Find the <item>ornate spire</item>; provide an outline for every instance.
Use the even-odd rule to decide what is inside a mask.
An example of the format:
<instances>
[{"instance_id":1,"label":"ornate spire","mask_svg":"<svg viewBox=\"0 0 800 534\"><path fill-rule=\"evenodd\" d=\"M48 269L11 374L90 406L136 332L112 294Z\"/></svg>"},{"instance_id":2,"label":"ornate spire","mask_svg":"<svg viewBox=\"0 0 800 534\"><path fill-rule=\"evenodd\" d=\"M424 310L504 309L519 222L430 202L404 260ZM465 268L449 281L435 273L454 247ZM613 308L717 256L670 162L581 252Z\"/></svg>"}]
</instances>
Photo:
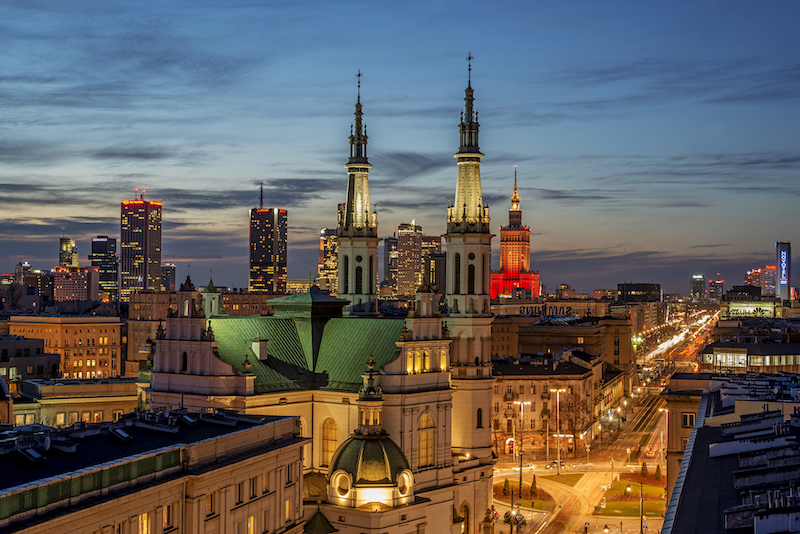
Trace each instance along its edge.
<instances>
[{"instance_id":1,"label":"ornate spire","mask_svg":"<svg viewBox=\"0 0 800 534\"><path fill-rule=\"evenodd\" d=\"M477 112L474 111L474 92L471 86L471 60L475 58L470 53L467 58L468 62L468 85L465 91L465 110L462 114L460 126L461 141L460 146L459 153L479 153L478 137L479 127Z\"/></svg>"},{"instance_id":2,"label":"ornate spire","mask_svg":"<svg viewBox=\"0 0 800 534\"><path fill-rule=\"evenodd\" d=\"M511 198L511 206L509 210L509 228L517 228L522 226L522 214L520 206L520 198L517 191L517 167L515 164L514 169L514 192Z\"/></svg>"},{"instance_id":3,"label":"ornate spire","mask_svg":"<svg viewBox=\"0 0 800 534\"><path fill-rule=\"evenodd\" d=\"M367 156L367 146L368 138L366 132L366 126L363 125L362 118L362 105L360 101L360 85L361 73L359 69L357 76L358 78L358 85L357 102L355 108L355 129L351 128L351 134L349 140L351 147L349 163L368 163Z\"/></svg>"},{"instance_id":4,"label":"ornate spire","mask_svg":"<svg viewBox=\"0 0 800 534\"><path fill-rule=\"evenodd\" d=\"M263 209L263 181L262 179L260 186L260 198L259 209Z\"/></svg>"}]
</instances>

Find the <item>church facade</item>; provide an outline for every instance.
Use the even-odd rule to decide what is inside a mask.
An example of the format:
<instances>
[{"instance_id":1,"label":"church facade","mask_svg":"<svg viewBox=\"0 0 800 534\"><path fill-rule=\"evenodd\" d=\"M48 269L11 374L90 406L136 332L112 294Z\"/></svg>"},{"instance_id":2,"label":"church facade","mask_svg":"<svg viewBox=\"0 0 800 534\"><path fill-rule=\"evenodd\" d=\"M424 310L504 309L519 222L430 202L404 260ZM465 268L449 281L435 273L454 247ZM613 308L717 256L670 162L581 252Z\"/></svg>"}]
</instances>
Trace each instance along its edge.
<instances>
[{"instance_id":1,"label":"church facade","mask_svg":"<svg viewBox=\"0 0 800 534\"><path fill-rule=\"evenodd\" d=\"M448 291L442 305L425 284L417 290L412 311L404 318L379 316L376 303L377 245L377 214L370 212L366 128L363 124L359 89L355 129L351 132L346 203L338 210L339 299L311 287L308 292L270 300L274 316L225 316L213 284L199 291L188 278L177 293L177 308L160 328L151 348L151 369L141 379L149 380L148 399L151 407L223 408L251 414L300 416L303 436L312 439L304 448L304 503L295 503L307 519L306 532L379 533L490 533L495 529L491 509L493 463L490 410L493 379L491 371L490 250L489 213L481 195L477 113L469 80L461 125L455 200L447 210Z\"/></svg>"}]
</instances>

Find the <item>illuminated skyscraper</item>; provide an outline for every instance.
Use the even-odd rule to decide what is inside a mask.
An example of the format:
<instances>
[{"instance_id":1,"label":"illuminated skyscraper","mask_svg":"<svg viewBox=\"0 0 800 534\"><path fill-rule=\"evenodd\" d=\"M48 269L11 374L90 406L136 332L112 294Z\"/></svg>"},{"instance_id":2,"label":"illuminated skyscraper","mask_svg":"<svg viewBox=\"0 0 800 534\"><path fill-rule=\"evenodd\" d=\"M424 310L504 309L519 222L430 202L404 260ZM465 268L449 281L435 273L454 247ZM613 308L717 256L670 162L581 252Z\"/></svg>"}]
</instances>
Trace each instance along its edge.
<instances>
[{"instance_id":1,"label":"illuminated skyscraper","mask_svg":"<svg viewBox=\"0 0 800 534\"><path fill-rule=\"evenodd\" d=\"M394 235L384 239L384 281L391 289L391 294L396 294L397 290L398 249L398 238Z\"/></svg>"},{"instance_id":2,"label":"illuminated skyscraper","mask_svg":"<svg viewBox=\"0 0 800 534\"><path fill-rule=\"evenodd\" d=\"M335 296L338 291L338 243L335 229L322 228L320 232L320 244L318 266L318 278L327 280L327 284L331 294Z\"/></svg>"},{"instance_id":3,"label":"illuminated skyscraper","mask_svg":"<svg viewBox=\"0 0 800 534\"><path fill-rule=\"evenodd\" d=\"M422 281L422 270L421 253L422 229L412 220L411 224L402 223L398 226L397 237L397 255L398 259L397 276L397 294L404 296L413 296Z\"/></svg>"},{"instance_id":4,"label":"illuminated skyscraper","mask_svg":"<svg viewBox=\"0 0 800 534\"><path fill-rule=\"evenodd\" d=\"M92 267L97 268L98 274L100 291L107 294L112 301L118 299L119 281L119 260L117 254L116 239L105 236L92 237L92 252L89 257Z\"/></svg>"},{"instance_id":5,"label":"illuminated skyscraper","mask_svg":"<svg viewBox=\"0 0 800 534\"><path fill-rule=\"evenodd\" d=\"M74 240L72 238L64 237L60 237L59 266L79 266L79 257L77 247Z\"/></svg>"},{"instance_id":6,"label":"illuminated skyscraper","mask_svg":"<svg viewBox=\"0 0 800 534\"><path fill-rule=\"evenodd\" d=\"M514 192L511 198L511 206L509 210L509 225L500 228L500 270L491 273L491 297L510 296L516 287L530 291L530 298L538 298L540 294L539 279L539 271L530 271L530 228L522 224L522 211L520 205L520 198L517 191L517 178L515 165Z\"/></svg>"},{"instance_id":7,"label":"illuminated skyscraper","mask_svg":"<svg viewBox=\"0 0 800 534\"><path fill-rule=\"evenodd\" d=\"M250 256L249 289L253 292L262 292L285 293L287 276L287 241L288 215L285 209L263 207L263 188L262 186L259 208L250 209Z\"/></svg>"},{"instance_id":8,"label":"illuminated skyscraper","mask_svg":"<svg viewBox=\"0 0 800 534\"><path fill-rule=\"evenodd\" d=\"M376 315L378 311L377 306L377 290L376 286L378 262L377 212L370 213L369 179L369 171L372 167L367 158L367 145L368 139L366 127L363 123L362 105L360 101L360 71L359 74L359 88L355 114L355 127L351 127L351 134L349 140L351 147L349 161L344 165L347 170L348 180L346 203L339 205L337 237L338 241L339 291L337 296L350 302L346 309L346 314Z\"/></svg>"},{"instance_id":9,"label":"illuminated skyscraper","mask_svg":"<svg viewBox=\"0 0 800 534\"><path fill-rule=\"evenodd\" d=\"M720 302L724 293L723 286L724 280L719 278L719 273L717 273L717 280L709 280L708 285L708 299L717 303Z\"/></svg>"},{"instance_id":10,"label":"illuminated skyscraper","mask_svg":"<svg viewBox=\"0 0 800 534\"><path fill-rule=\"evenodd\" d=\"M437 291L440 292L438 287L436 273L436 259L441 252L442 244L441 236L429 236L423 235L421 238L421 263L422 279L423 283L437 285ZM445 280L442 275L442 281Z\"/></svg>"},{"instance_id":11,"label":"illuminated skyscraper","mask_svg":"<svg viewBox=\"0 0 800 534\"><path fill-rule=\"evenodd\" d=\"M704 275L700 274L695 274L693 273L691 278L690 285L690 295L692 302L704 302L706 299L706 295L705 280Z\"/></svg>"},{"instance_id":12,"label":"illuminated skyscraper","mask_svg":"<svg viewBox=\"0 0 800 534\"><path fill-rule=\"evenodd\" d=\"M161 279L161 250L162 204L159 202L143 200L144 190L138 199L123 201L121 205L121 254L120 277L120 300L128 301L131 293L140 290L160 291Z\"/></svg>"},{"instance_id":13,"label":"illuminated skyscraper","mask_svg":"<svg viewBox=\"0 0 800 534\"><path fill-rule=\"evenodd\" d=\"M776 242L776 252L777 276L776 283L776 297L782 300L789 300L791 297L791 247L789 242Z\"/></svg>"}]
</instances>

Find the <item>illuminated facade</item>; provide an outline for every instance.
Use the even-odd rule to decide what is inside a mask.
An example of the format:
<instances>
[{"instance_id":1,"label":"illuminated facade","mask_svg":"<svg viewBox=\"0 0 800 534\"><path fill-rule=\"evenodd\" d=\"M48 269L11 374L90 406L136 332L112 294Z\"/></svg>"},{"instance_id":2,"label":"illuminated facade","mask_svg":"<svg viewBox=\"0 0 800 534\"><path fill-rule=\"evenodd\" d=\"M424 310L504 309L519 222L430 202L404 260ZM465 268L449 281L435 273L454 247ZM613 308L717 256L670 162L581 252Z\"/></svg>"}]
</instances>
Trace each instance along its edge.
<instances>
[{"instance_id":1,"label":"illuminated facade","mask_svg":"<svg viewBox=\"0 0 800 534\"><path fill-rule=\"evenodd\" d=\"M119 281L119 260L117 253L116 239L105 236L92 237L92 252L90 258L92 266L98 270L100 291L108 295L108 298L113 301L118 299Z\"/></svg>"},{"instance_id":2,"label":"illuminated facade","mask_svg":"<svg viewBox=\"0 0 800 534\"><path fill-rule=\"evenodd\" d=\"M91 301L98 300L99 296L99 271L97 267L90 267L61 266L53 268L53 290L55 302L74 301Z\"/></svg>"},{"instance_id":3,"label":"illuminated facade","mask_svg":"<svg viewBox=\"0 0 800 534\"><path fill-rule=\"evenodd\" d=\"M422 282L422 229L413 220L411 224L403 223L398 226L397 235L397 295L412 296Z\"/></svg>"},{"instance_id":4,"label":"illuminated facade","mask_svg":"<svg viewBox=\"0 0 800 534\"><path fill-rule=\"evenodd\" d=\"M491 298L504 297L511 297L515 288L521 288L530 292L530 298L538 298L540 294L539 275L538 271L530 271L530 228L522 224L522 211L520 207L520 200L517 190L517 178L515 165L514 190L509 211L509 225L500 228L500 270L491 273Z\"/></svg>"},{"instance_id":5,"label":"illuminated facade","mask_svg":"<svg viewBox=\"0 0 800 534\"><path fill-rule=\"evenodd\" d=\"M775 246L776 248L776 261L777 267L775 296L781 300L789 300L791 297L791 247L789 242L777 242Z\"/></svg>"},{"instance_id":6,"label":"illuminated facade","mask_svg":"<svg viewBox=\"0 0 800 534\"><path fill-rule=\"evenodd\" d=\"M724 292L723 285L725 280L720 279L716 280L709 280L708 285L708 296L709 300L719 303L723 296ZM720 273L717 273L718 278Z\"/></svg>"},{"instance_id":7,"label":"illuminated facade","mask_svg":"<svg viewBox=\"0 0 800 534\"><path fill-rule=\"evenodd\" d=\"M162 287L162 291L171 292L176 291L176 265L172 263L166 263L162 265L161 272L161 276L162 278L161 283Z\"/></svg>"},{"instance_id":8,"label":"illuminated facade","mask_svg":"<svg viewBox=\"0 0 800 534\"><path fill-rule=\"evenodd\" d=\"M398 262L398 239L395 234L391 237L384 238L384 284L388 286L392 295L396 294L397 286Z\"/></svg>"},{"instance_id":9,"label":"illuminated facade","mask_svg":"<svg viewBox=\"0 0 800 534\"><path fill-rule=\"evenodd\" d=\"M339 205L337 237L338 235L338 295L351 303L345 311L349 314L360 314L377 315L378 310L376 281L377 277L378 261L377 212L370 213L369 171L373 166L368 162L367 151L368 136L363 121L362 105L360 101L360 72L359 75L359 88L355 114L355 130L351 126L350 145L350 158L345 166L348 176L347 197L345 203Z\"/></svg>"},{"instance_id":10,"label":"illuminated facade","mask_svg":"<svg viewBox=\"0 0 800 534\"><path fill-rule=\"evenodd\" d=\"M318 266L318 277L322 283L326 284L331 294L335 296L338 291L338 241L335 229L322 228L320 232L320 242Z\"/></svg>"},{"instance_id":11,"label":"illuminated facade","mask_svg":"<svg viewBox=\"0 0 800 534\"><path fill-rule=\"evenodd\" d=\"M59 266L79 266L79 256L76 244L72 238L66 237L60 237L59 260Z\"/></svg>"},{"instance_id":12,"label":"illuminated facade","mask_svg":"<svg viewBox=\"0 0 800 534\"><path fill-rule=\"evenodd\" d=\"M250 292L262 292L285 293L286 289L287 267L287 210L277 208L263 208L263 192L262 201L259 208L250 209L250 257L249 288Z\"/></svg>"},{"instance_id":13,"label":"illuminated facade","mask_svg":"<svg viewBox=\"0 0 800 534\"><path fill-rule=\"evenodd\" d=\"M142 194L139 199L126 200L121 203L121 257L120 280L120 300L127 302L131 293L140 290L160 291L161 281L161 250L162 206L161 202L145 201Z\"/></svg>"}]
</instances>

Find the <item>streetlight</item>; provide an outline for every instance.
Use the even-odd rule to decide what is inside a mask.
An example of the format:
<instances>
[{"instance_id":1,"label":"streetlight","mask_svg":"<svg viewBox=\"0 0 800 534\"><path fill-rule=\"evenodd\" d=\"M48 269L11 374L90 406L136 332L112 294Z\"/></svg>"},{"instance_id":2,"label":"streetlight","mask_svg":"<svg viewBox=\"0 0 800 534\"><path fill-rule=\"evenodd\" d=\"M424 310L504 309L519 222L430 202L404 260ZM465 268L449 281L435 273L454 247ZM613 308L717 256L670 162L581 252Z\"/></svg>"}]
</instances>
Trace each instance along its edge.
<instances>
[{"instance_id":1,"label":"streetlight","mask_svg":"<svg viewBox=\"0 0 800 534\"><path fill-rule=\"evenodd\" d=\"M522 481L523 451L524 439L524 405L529 405L532 403L529 401L514 401L514 404L520 405L520 434L519 457L520 474L519 475L519 495L521 499Z\"/></svg>"},{"instance_id":2,"label":"streetlight","mask_svg":"<svg viewBox=\"0 0 800 534\"><path fill-rule=\"evenodd\" d=\"M610 530L608 525L606 524L604 527L603 532L606 534L608 534ZM618 528L619 532L622 533L622 522L620 522L620 526L618 527L615 525L611 525L615 527L613 528Z\"/></svg>"},{"instance_id":3,"label":"streetlight","mask_svg":"<svg viewBox=\"0 0 800 534\"><path fill-rule=\"evenodd\" d=\"M627 399L625 399L623 405L624 403L624 417L627 422L627 406L628 402Z\"/></svg>"},{"instance_id":4,"label":"streetlight","mask_svg":"<svg viewBox=\"0 0 800 534\"><path fill-rule=\"evenodd\" d=\"M559 389L551 389L548 391L557 393L557 445L557 475L561 474L560 473L560 462L561 464L560 455L561 450L560 419L560 392L566 392L566 388L561 388Z\"/></svg>"},{"instance_id":5,"label":"streetlight","mask_svg":"<svg viewBox=\"0 0 800 534\"><path fill-rule=\"evenodd\" d=\"M665 412L665 419L666 439L668 439L669 433L669 412L668 408L659 408L659 412ZM665 460L665 455L664 451L666 450L668 453L668 447L669 446L665 447L665 441L664 434L662 434L662 441L661 439L662 449L661 459L660 463ZM663 471L666 472L666 464Z\"/></svg>"},{"instance_id":6,"label":"streetlight","mask_svg":"<svg viewBox=\"0 0 800 534\"><path fill-rule=\"evenodd\" d=\"M618 428L618 432L620 431L621 419L621 414L620 416L621 408L619 407L617 407Z\"/></svg>"},{"instance_id":7,"label":"streetlight","mask_svg":"<svg viewBox=\"0 0 800 534\"><path fill-rule=\"evenodd\" d=\"M639 500L640 508L639 506L640 528L640 534L643 534L643 499L642 488L642 484L640 481L639 486L640 486L639 491ZM626 493L631 493L632 489L629 483L626 487Z\"/></svg>"}]
</instances>

